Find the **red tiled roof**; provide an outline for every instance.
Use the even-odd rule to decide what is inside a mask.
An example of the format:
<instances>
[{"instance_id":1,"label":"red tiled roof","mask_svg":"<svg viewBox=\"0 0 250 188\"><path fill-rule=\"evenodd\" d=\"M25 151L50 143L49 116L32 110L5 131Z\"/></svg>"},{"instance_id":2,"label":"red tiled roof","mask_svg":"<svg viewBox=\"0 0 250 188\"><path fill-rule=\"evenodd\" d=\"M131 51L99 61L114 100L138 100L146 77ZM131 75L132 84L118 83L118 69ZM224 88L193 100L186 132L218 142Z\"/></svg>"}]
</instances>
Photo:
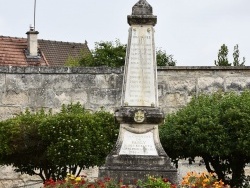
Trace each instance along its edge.
<instances>
[{"instance_id":1,"label":"red tiled roof","mask_svg":"<svg viewBox=\"0 0 250 188\"><path fill-rule=\"evenodd\" d=\"M40 49L44 54L46 58L46 59L49 63L50 66L64 66L67 60L70 56L73 57L77 57L81 55L79 54L88 54L91 52L90 51L87 45L87 42L83 43L62 42L57 41L43 40L38 40L38 42Z\"/></svg>"},{"instance_id":2,"label":"red tiled roof","mask_svg":"<svg viewBox=\"0 0 250 188\"><path fill-rule=\"evenodd\" d=\"M38 46L41 58L26 58L25 54L25 50L27 50L27 39L23 38L8 37L4 36L0 36L0 65L24 66L34 65L45 66L64 66L69 56L74 57L78 57L81 53L86 54L91 53L89 49L86 42L84 43L74 43L64 42L45 40L38 40Z\"/></svg>"},{"instance_id":3,"label":"red tiled roof","mask_svg":"<svg viewBox=\"0 0 250 188\"><path fill-rule=\"evenodd\" d=\"M47 64L44 58L42 57L38 59L36 58L26 58L24 50L27 49L27 39L21 38L8 37L4 36L0 36L0 65L4 65L23 66L36 65L43 66L47 66Z\"/></svg>"}]
</instances>

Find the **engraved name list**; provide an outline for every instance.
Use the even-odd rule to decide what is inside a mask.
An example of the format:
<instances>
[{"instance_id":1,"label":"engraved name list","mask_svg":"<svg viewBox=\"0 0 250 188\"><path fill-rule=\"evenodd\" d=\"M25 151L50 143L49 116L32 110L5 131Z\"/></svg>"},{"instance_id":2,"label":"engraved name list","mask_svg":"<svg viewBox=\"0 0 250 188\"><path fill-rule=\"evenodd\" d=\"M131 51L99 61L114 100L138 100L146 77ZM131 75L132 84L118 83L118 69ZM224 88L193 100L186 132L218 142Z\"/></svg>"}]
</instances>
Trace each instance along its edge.
<instances>
[{"instance_id":1,"label":"engraved name list","mask_svg":"<svg viewBox=\"0 0 250 188\"><path fill-rule=\"evenodd\" d=\"M153 48L154 49L152 41L153 33L153 27L141 27L132 27L130 31L131 38L131 42L128 60L129 62L128 66L128 70L129 74L127 76L127 81L125 91L125 97L124 102L131 106L151 106L156 104L155 77L154 58L155 60Z\"/></svg>"}]
</instances>

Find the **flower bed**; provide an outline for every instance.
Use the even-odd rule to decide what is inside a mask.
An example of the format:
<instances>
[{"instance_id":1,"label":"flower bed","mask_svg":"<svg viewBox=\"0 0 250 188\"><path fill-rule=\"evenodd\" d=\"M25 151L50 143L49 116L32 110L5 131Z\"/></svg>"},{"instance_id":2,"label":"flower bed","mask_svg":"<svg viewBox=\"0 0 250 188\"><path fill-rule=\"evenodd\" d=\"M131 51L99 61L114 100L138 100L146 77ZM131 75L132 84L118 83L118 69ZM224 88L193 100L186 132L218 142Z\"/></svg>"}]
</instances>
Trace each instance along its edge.
<instances>
[{"instance_id":1,"label":"flower bed","mask_svg":"<svg viewBox=\"0 0 250 188\"><path fill-rule=\"evenodd\" d=\"M44 188L226 188L230 187L226 185L221 181L217 181L215 174L209 173L203 173L189 172L183 179L180 185L175 185L170 183L167 178L158 178L149 176L146 181L137 180L134 185L123 185L122 181L118 182L118 183L109 178L99 179L93 182L89 182L85 177L76 177L73 175L68 174L65 180L59 181L55 181L51 179L45 182L44 184Z\"/></svg>"}]
</instances>

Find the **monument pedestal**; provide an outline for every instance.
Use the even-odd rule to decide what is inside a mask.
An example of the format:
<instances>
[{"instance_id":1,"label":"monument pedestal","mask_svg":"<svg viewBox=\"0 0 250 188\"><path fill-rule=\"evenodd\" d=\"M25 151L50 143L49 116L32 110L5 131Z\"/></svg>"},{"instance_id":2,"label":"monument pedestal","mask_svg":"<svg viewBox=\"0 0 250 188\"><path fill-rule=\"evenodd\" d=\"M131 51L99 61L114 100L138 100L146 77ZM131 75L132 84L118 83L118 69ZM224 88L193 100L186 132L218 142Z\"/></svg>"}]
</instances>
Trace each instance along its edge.
<instances>
[{"instance_id":1,"label":"monument pedestal","mask_svg":"<svg viewBox=\"0 0 250 188\"><path fill-rule=\"evenodd\" d=\"M171 164L170 158L167 155L161 145L158 132L158 125L163 119L163 115L158 108L142 108L122 107L115 114L117 120L120 121L120 130L118 139L115 147L106 159L105 166L99 168L99 177L111 177L118 181L122 180L124 184L133 184L137 179L144 180L149 176L168 178L172 183L177 183L177 171ZM140 123L135 123L139 121Z\"/></svg>"},{"instance_id":2,"label":"monument pedestal","mask_svg":"<svg viewBox=\"0 0 250 188\"><path fill-rule=\"evenodd\" d=\"M145 180L148 176L163 177L168 179L173 183L177 183L177 170L172 166L169 158L162 147L159 136L158 126L165 117L158 107L158 94L157 71L154 38L154 26L157 20L156 16L152 15L152 8L146 0L140 0L133 6L132 15L128 16L128 22L130 26L124 73L122 99L122 107L117 110L115 114L116 119L120 124L120 130L118 139L116 143L115 147L106 159L105 165L99 169L99 177L109 177L118 181L121 180L126 184L134 184L135 179Z\"/></svg>"}]
</instances>

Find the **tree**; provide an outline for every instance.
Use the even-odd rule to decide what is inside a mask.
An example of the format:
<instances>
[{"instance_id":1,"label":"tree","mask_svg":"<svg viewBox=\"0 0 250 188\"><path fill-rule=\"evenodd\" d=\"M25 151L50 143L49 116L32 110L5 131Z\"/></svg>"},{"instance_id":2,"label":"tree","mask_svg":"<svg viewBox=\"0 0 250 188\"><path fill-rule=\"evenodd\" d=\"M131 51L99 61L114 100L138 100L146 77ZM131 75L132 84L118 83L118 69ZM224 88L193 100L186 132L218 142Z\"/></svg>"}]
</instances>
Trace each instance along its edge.
<instances>
[{"instance_id":1,"label":"tree","mask_svg":"<svg viewBox=\"0 0 250 188\"><path fill-rule=\"evenodd\" d=\"M97 112L91 113L86 110L79 104L71 104L67 106L63 106L61 112L55 115L49 114L45 114L43 111L33 114L28 111L14 118L0 122L0 165L13 165L16 169L17 172L25 173L31 175L39 175L43 181L53 178L55 180L64 179L67 173L78 175L82 169L97 165L103 164L106 156L111 150L116 140L118 132L118 124L114 123L113 115L102 110Z\"/></svg>"},{"instance_id":2,"label":"tree","mask_svg":"<svg viewBox=\"0 0 250 188\"><path fill-rule=\"evenodd\" d=\"M220 49L218 53L218 58L217 62L215 59L215 65L218 66L231 66L231 63L229 63L228 59L227 55L228 57L228 47L224 44L223 44Z\"/></svg>"},{"instance_id":3,"label":"tree","mask_svg":"<svg viewBox=\"0 0 250 188\"><path fill-rule=\"evenodd\" d=\"M156 52L156 57L157 65L160 66L175 66L177 62L175 62L177 61L173 59L173 55L168 55L167 56L166 51L159 49Z\"/></svg>"},{"instance_id":4,"label":"tree","mask_svg":"<svg viewBox=\"0 0 250 188\"><path fill-rule=\"evenodd\" d=\"M234 46L233 58L233 62L234 63L229 63L228 58L228 47L224 44L223 44L220 49L218 53L218 58L217 62L215 59L215 65L218 66L231 66L233 64L233 66L244 66L245 61L245 57L243 57L243 61L241 62L240 63L239 55L239 51L238 44Z\"/></svg>"},{"instance_id":5,"label":"tree","mask_svg":"<svg viewBox=\"0 0 250 188\"><path fill-rule=\"evenodd\" d=\"M74 58L70 56L69 57L67 61L66 66L87 66L91 67L96 66L100 66L117 67L124 66L125 62L126 50L126 45L122 44L119 40L114 41L116 42L103 42L103 41L95 43L95 49L91 51L91 54L87 55L83 53L82 52L78 58ZM175 66L177 61L173 59L173 55L167 55L166 52L160 49L156 51L157 65L160 66Z\"/></svg>"},{"instance_id":6,"label":"tree","mask_svg":"<svg viewBox=\"0 0 250 188\"><path fill-rule=\"evenodd\" d=\"M161 127L160 132L161 142L164 148L171 158L176 162L180 159L189 158L202 157L209 172L214 172L218 175L218 179L221 179L232 186L241 187L245 176L244 172L244 168L250 161L250 114L250 91L244 91L241 95L234 93L215 93L211 95L201 95L196 98L193 98L188 105L174 114L167 115L164 125Z\"/></svg>"},{"instance_id":7,"label":"tree","mask_svg":"<svg viewBox=\"0 0 250 188\"><path fill-rule=\"evenodd\" d=\"M121 44L119 40L114 41L116 42L106 42L100 41L102 42L97 42L96 41L94 50L91 51L91 54L86 55L82 53L80 55L78 58L75 58L69 57L67 61L66 66L86 66L91 67L100 66L119 67L124 65L125 61L126 49L126 45Z\"/></svg>"},{"instance_id":8,"label":"tree","mask_svg":"<svg viewBox=\"0 0 250 188\"><path fill-rule=\"evenodd\" d=\"M243 57L243 61L241 63L239 57L239 53L238 44L234 46L233 60L234 58L233 65L236 66L244 66L245 61L245 57Z\"/></svg>"}]
</instances>

